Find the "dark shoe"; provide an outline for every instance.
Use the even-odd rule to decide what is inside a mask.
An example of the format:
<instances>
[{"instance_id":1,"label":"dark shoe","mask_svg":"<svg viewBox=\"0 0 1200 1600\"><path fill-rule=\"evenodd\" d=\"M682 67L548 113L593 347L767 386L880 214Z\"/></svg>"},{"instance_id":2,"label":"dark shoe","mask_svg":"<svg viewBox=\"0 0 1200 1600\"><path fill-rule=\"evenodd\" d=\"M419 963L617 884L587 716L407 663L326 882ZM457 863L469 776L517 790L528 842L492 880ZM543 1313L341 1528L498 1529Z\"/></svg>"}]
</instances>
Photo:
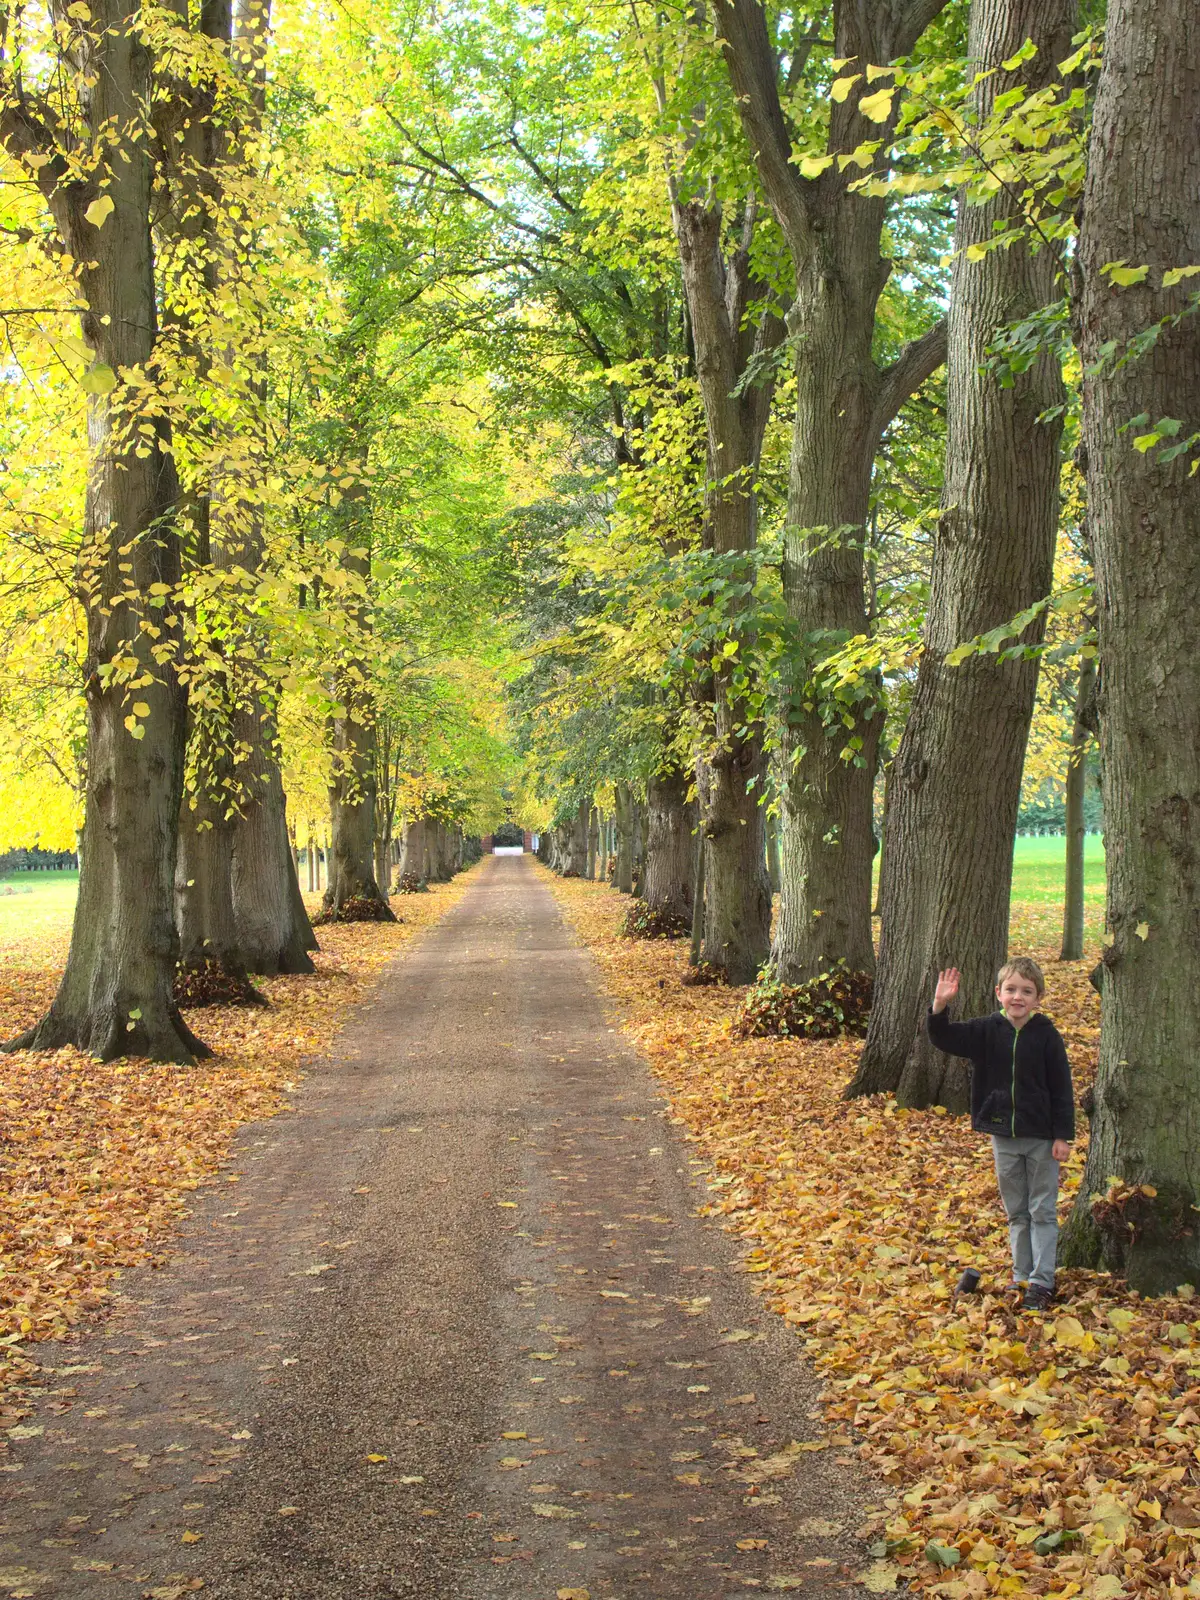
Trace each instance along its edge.
<instances>
[{"instance_id":1,"label":"dark shoe","mask_svg":"<svg viewBox=\"0 0 1200 1600\"><path fill-rule=\"evenodd\" d=\"M1034 1312L1043 1312L1049 1309L1054 1299L1053 1290L1042 1285L1034 1283L1029 1285L1024 1294L1021 1305L1021 1309Z\"/></svg>"},{"instance_id":2,"label":"dark shoe","mask_svg":"<svg viewBox=\"0 0 1200 1600\"><path fill-rule=\"evenodd\" d=\"M1027 1286L1025 1281L1021 1280L1013 1279L1005 1285L1003 1292L1007 1294L1016 1294L1023 1293Z\"/></svg>"}]
</instances>

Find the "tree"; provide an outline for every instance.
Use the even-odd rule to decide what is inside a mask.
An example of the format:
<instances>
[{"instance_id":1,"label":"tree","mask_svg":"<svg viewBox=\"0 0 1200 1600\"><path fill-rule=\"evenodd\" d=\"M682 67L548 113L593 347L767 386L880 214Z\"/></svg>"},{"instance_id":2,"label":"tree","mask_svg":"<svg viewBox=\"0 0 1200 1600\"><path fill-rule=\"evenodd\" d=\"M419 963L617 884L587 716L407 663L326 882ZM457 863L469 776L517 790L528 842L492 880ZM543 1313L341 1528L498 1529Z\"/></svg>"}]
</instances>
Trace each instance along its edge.
<instances>
[{"instance_id":1,"label":"tree","mask_svg":"<svg viewBox=\"0 0 1200 1600\"><path fill-rule=\"evenodd\" d=\"M1103 1261L1145 1294L1168 1290L1183 1280L1200 1281L1199 1189L1195 1160L1200 1103L1196 1058L1200 1029L1200 681L1200 632L1194 600L1200 581L1200 477L1194 473L1195 407L1200 388L1200 322L1185 280L1200 262L1200 214L1194 202L1200 177L1200 23L1194 7L1176 0L1112 0L1094 114L1079 245L1080 291L1076 323L1084 367L1083 438L1096 585L1100 685L1098 701L1108 865L1107 940L1103 953L1101 1046L1087 1170L1063 1252L1070 1263Z\"/></svg>"},{"instance_id":2,"label":"tree","mask_svg":"<svg viewBox=\"0 0 1200 1600\"><path fill-rule=\"evenodd\" d=\"M1059 959L1065 961L1081 960L1084 952L1084 871L1086 834L1085 805L1087 776L1086 759L1094 731L1095 653L1089 653L1080 660L1071 735L1071 743L1065 786L1065 823L1066 845L1063 930Z\"/></svg>"},{"instance_id":3,"label":"tree","mask_svg":"<svg viewBox=\"0 0 1200 1600\"><path fill-rule=\"evenodd\" d=\"M5 11L0 86L0 139L37 185L55 226L57 248L71 258L79 294L83 340L89 351L89 467L77 589L86 617L87 772L80 889L67 965L48 1015L13 1045L38 1049L74 1044L107 1059L129 1053L188 1063L205 1049L181 1020L172 993L177 944L174 922L173 876L182 780L186 694L179 676L179 621L167 598L177 601L182 559L176 521L178 486L166 413L158 395L159 321L151 216L154 176L152 131L145 119L153 96L151 51L141 10L123 0L99 0L85 21L54 9L54 32L32 41L21 34L26 20ZM53 65L45 94L33 89L47 59Z\"/></svg>"},{"instance_id":4,"label":"tree","mask_svg":"<svg viewBox=\"0 0 1200 1600\"><path fill-rule=\"evenodd\" d=\"M751 303L756 284L750 260L758 205L752 196L734 219L732 249L724 249L725 218L714 199L687 199L676 181L672 207L689 310L708 440L704 541L718 557L735 557L752 552L757 540L758 507L755 482L774 384L760 373L765 361L784 336L783 319L771 310ZM707 845L704 960L724 969L733 983L752 982L769 950L772 901L765 863L764 788L766 767L761 726L737 685L745 670L730 655L721 654L712 673L713 730L710 745L700 753L704 765L702 827ZM739 646L738 618L747 605L733 601L725 620ZM733 593L737 578L748 576L731 571Z\"/></svg>"},{"instance_id":5,"label":"tree","mask_svg":"<svg viewBox=\"0 0 1200 1600\"><path fill-rule=\"evenodd\" d=\"M929 1044L923 1020L938 970L954 965L963 972L963 1003L968 1016L991 1010L995 975L1007 952L1012 857L1022 775L1037 678L1037 655L1018 648L956 656L955 648L1024 613L1050 593L1059 510L1060 438L1065 397L1057 353L1045 351L1004 383L986 357L1001 330L1034 318L1056 297L1058 271L1054 250L1025 231L1026 208L1019 170L1010 160L998 175L994 156L984 174L983 197L967 188L960 200L948 321L946 474L942 513L935 538L924 643L909 716L888 774L886 836L880 889L881 932L878 970L867 1038L851 1094L896 1090L903 1104L966 1107L966 1081L960 1067ZM975 127L987 125L1000 95L1033 95L1058 81L1058 62L1069 55L1075 0L973 0L968 41ZM1019 637L1024 645L1037 645L1044 627L1044 611ZM1027 39L1037 50L1031 61L1021 59Z\"/></svg>"},{"instance_id":6,"label":"tree","mask_svg":"<svg viewBox=\"0 0 1200 1600\"><path fill-rule=\"evenodd\" d=\"M792 682L782 685L781 896L771 967L783 981L799 982L840 961L867 972L875 967L871 931L872 798L882 717L877 684L868 676L854 700L831 704L820 682L820 660L839 645L868 631L864 592L864 548L873 461L885 428L945 356L945 326L935 325L882 368L875 357L876 311L891 268L880 252L887 200L862 188L863 171L879 171L898 96L868 85L868 71L909 55L946 0L834 7L833 52L847 74L834 83L825 151L796 161L780 92L797 88L818 41L802 18L793 17L785 80L760 0L714 0L715 15L743 125L765 192L787 242L795 277L795 297L787 314L796 386L783 582L793 626Z\"/></svg>"}]
</instances>

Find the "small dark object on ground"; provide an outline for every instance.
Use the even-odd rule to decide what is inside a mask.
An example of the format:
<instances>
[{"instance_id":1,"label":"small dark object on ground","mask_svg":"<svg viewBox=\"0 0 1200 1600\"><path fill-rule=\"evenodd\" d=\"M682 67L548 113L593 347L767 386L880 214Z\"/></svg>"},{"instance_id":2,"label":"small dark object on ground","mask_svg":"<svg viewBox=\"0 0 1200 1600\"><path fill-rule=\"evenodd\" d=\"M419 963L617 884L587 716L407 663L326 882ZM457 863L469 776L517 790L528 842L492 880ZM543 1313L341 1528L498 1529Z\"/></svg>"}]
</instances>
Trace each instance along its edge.
<instances>
[{"instance_id":1,"label":"small dark object on ground","mask_svg":"<svg viewBox=\"0 0 1200 1600\"><path fill-rule=\"evenodd\" d=\"M255 987L247 975L229 968L219 961L206 960L198 965L177 968L173 988L173 995L176 1006L192 1008L211 1006L255 1005L266 1006L268 1001Z\"/></svg>"},{"instance_id":2,"label":"small dark object on ground","mask_svg":"<svg viewBox=\"0 0 1200 1600\"><path fill-rule=\"evenodd\" d=\"M691 931L690 919L677 914L652 908L643 901L635 901L630 907L621 925L620 932L621 937L649 939L687 937Z\"/></svg>"},{"instance_id":3,"label":"small dark object on ground","mask_svg":"<svg viewBox=\"0 0 1200 1600\"><path fill-rule=\"evenodd\" d=\"M981 1279L981 1274L977 1269L965 1268L956 1285L954 1294L974 1294L978 1290Z\"/></svg>"},{"instance_id":4,"label":"small dark object on ground","mask_svg":"<svg viewBox=\"0 0 1200 1600\"><path fill-rule=\"evenodd\" d=\"M407 873L398 878L394 892L400 894L429 893L429 886L427 880L419 879L415 874Z\"/></svg>"},{"instance_id":5,"label":"small dark object on ground","mask_svg":"<svg viewBox=\"0 0 1200 1600\"><path fill-rule=\"evenodd\" d=\"M820 974L803 985L788 985L769 977L761 977L750 989L732 1028L736 1037L774 1036L830 1038L846 1035L865 1036L874 984L870 974L839 967Z\"/></svg>"},{"instance_id":6,"label":"small dark object on ground","mask_svg":"<svg viewBox=\"0 0 1200 1600\"><path fill-rule=\"evenodd\" d=\"M365 896L350 896L340 907L321 911L311 919L313 926L335 923L400 920L394 916L386 902Z\"/></svg>"},{"instance_id":7,"label":"small dark object on ground","mask_svg":"<svg viewBox=\"0 0 1200 1600\"><path fill-rule=\"evenodd\" d=\"M728 985L728 976L725 968L705 961L687 967L682 975L681 982L683 986L711 986Z\"/></svg>"}]
</instances>

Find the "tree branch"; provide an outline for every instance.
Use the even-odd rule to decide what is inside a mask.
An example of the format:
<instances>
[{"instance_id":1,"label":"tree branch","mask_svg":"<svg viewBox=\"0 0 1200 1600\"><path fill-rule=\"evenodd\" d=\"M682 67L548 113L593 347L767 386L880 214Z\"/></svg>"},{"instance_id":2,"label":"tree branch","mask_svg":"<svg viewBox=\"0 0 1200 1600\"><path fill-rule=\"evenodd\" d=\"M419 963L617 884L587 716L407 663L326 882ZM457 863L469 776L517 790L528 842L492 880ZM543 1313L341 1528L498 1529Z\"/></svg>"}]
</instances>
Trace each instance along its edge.
<instances>
[{"instance_id":1,"label":"tree branch","mask_svg":"<svg viewBox=\"0 0 1200 1600\"><path fill-rule=\"evenodd\" d=\"M759 0L714 0L714 10L741 119L771 204L786 234L795 242L809 239L810 223L805 194L806 182L791 163L791 142L780 102L777 60L770 41L765 13Z\"/></svg>"},{"instance_id":2,"label":"tree branch","mask_svg":"<svg viewBox=\"0 0 1200 1600\"><path fill-rule=\"evenodd\" d=\"M902 406L945 361L947 349L947 327L945 319L941 319L918 338L908 344L894 363L880 374L880 386L876 396L871 419L872 436L876 443L899 412Z\"/></svg>"},{"instance_id":3,"label":"tree branch","mask_svg":"<svg viewBox=\"0 0 1200 1600\"><path fill-rule=\"evenodd\" d=\"M925 31L945 8L949 0L893 0L893 13L895 20L892 47L895 56L907 56Z\"/></svg>"}]
</instances>

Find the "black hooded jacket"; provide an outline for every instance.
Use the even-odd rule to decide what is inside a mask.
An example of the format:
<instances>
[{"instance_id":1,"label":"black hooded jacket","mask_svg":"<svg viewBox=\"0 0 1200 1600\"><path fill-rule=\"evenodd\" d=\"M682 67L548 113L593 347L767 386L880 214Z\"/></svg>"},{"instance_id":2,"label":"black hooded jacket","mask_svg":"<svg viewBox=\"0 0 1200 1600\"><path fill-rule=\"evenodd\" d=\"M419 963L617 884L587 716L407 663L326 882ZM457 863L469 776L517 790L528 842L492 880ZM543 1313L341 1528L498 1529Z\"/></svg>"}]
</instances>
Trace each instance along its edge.
<instances>
[{"instance_id":1,"label":"black hooded jacket","mask_svg":"<svg viewBox=\"0 0 1200 1600\"><path fill-rule=\"evenodd\" d=\"M935 1014L931 1008L926 1022L930 1039L939 1050L971 1060L971 1121L975 1131L1005 1137L1073 1140L1075 1130L1072 1082L1065 1044L1050 1019L1040 1012L1030 1016L1018 1031L1001 1011L966 1022L952 1022L944 1010Z\"/></svg>"}]
</instances>

